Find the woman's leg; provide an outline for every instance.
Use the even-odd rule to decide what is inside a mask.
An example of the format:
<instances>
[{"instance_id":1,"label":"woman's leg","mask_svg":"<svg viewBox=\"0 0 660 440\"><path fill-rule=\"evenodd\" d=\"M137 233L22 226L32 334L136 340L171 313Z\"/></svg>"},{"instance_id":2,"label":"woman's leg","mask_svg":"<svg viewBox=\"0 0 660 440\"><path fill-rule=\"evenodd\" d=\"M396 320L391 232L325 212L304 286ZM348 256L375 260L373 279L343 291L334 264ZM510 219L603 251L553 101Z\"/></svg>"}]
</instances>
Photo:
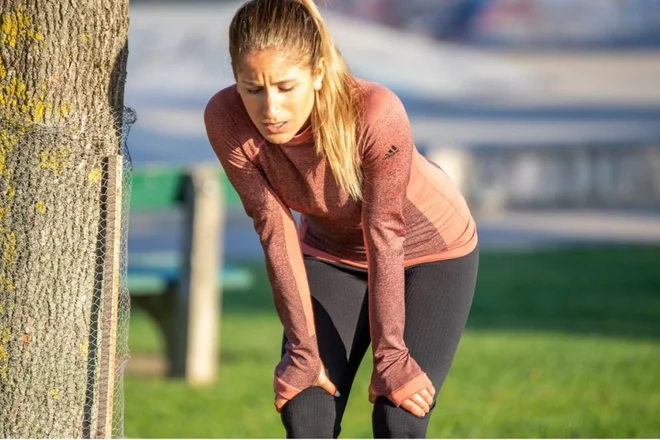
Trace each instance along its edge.
<instances>
[{"instance_id":1,"label":"woman's leg","mask_svg":"<svg viewBox=\"0 0 660 440\"><path fill-rule=\"evenodd\" d=\"M335 398L319 387L314 387L304 390L283 407L281 416L288 438L337 438L341 429L341 421L353 381L361 361L369 345L369 325L366 298L367 282L366 271L341 265L326 262L305 256L305 265L311 291L319 351L330 380L338 387L341 397Z\"/></svg>"},{"instance_id":2,"label":"woman's leg","mask_svg":"<svg viewBox=\"0 0 660 440\"><path fill-rule=\"evenodd\" d=\"M428 375L438 394L449 370L469 313L476 284L478 264L478 249L467 256L451 260L423 264L405 269L405 291L406 314L404 340L412 356ZM372 415L374 438L425 438L431 412L423 418L416 417L401 408L397 408L386 398L378 397Z\"/></svg>"}]
</instances>

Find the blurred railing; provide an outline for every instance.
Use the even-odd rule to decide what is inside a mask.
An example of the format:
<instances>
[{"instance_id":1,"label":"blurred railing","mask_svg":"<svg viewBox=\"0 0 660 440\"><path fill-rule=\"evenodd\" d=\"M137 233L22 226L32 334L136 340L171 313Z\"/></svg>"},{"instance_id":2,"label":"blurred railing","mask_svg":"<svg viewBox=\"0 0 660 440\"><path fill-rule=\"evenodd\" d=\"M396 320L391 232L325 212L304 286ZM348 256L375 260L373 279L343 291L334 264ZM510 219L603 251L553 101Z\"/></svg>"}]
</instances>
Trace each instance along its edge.
<instances>
[{"instance_id":1,"label":"blurred railing","mask_svg":"<svg viewBox=\"0 0 660 440\"><path fill-rule=\"evenodd\" d=\"M475 210L500 210L510 208L569 208L660 209L660 142L657 143L623 144L548 145L531 147L503 146L484 146L453 148L435 148L427 152L427 157L442 166L459 185Z\"/></svg>"}]
</instances>

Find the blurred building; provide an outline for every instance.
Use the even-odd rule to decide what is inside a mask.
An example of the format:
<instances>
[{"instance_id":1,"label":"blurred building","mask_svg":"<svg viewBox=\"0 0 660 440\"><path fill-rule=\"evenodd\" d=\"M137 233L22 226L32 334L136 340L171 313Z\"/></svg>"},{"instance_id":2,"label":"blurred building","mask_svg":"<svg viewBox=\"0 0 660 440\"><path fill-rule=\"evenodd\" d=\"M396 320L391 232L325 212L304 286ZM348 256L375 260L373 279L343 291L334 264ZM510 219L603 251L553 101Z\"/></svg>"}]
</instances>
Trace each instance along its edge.
<instances>
[{"instance_id":1,"label":"blurred building","mask_svg":"<svg viewBox=\"0 0 660 440\"><path fill-rule=\"evenodd\" d=\"M660 46L660 0L408 0L404 2L399 0L333 0L328 8L376 22L428 35L440 39L492 45L525 46L600 46L605 45Z\"/></svg>"}]
</instances>

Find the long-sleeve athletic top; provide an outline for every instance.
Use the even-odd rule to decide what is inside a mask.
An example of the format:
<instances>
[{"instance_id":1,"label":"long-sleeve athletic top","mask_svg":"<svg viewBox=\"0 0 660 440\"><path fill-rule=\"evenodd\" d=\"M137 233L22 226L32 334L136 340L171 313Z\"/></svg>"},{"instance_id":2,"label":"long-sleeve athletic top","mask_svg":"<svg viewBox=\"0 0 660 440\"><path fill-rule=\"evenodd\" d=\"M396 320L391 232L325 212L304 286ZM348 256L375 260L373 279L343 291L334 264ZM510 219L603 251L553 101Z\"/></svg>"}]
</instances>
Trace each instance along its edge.
<instances>
[{"instance_id":1,"label":"long-sleeve athletic top","mask_svg":"<svg viewBox=\"0 0 660 440\"><path fill-rule=\"evenodd\" d=\"M267 142L252 123L243 105L235 85L223 89L210 100L205 112L205 119L209 140L229 179L242 201L246 213L251 217L262 244L276 308L288 340L285 356L275 370L274 389L288 400L304 389L313 386L322 368L317 345L309 286L303 260L303 254L367 269L369 311L374 365L370 389L373 394L385 396L397 404L431 383L408 352L403 340L405 316L404 291L404 268L421 263L462 257L477 247L476 225L465 201L458 188L440 167L424 158L415 148L409 120L401 102L392 91L376 83L358 80L364 97L362 162L363 178L363 201L357 202L339 188L325 159L316 154L311 126L286 143L279 145ZM291 209L300 213L300 225L296 225Z\"/></svg>"}]
</instances>

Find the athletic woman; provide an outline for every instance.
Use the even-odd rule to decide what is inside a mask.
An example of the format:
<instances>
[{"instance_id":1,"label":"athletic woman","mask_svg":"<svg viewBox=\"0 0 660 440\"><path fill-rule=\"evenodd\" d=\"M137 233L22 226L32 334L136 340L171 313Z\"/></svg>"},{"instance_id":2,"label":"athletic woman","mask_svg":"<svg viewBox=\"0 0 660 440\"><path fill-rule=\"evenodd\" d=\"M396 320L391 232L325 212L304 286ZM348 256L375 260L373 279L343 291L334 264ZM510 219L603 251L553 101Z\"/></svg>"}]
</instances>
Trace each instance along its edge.
<instances>
[{"instance_id":1,"label":"athletic woman","mask_svg":"<svg viewBox=\"0 0 660 440\"><path fill-rule=\"evenodd\" d=\"M229 29L229 50L236 83L216 93L206 106L205 122L210 143L260 237L276 309L284 330L282 357L274 371L275 403L289 438L327 438L339 436L341 420L357 370L371 342L373 354L369 400L374 404L372 416L373 435L378 438L424 438L437 393L446 378L468 316L477 278L478 252L476 224L460 191L440 167L425 159L415 148L407 114L397 95L382 85L352 76L312 0L253 0L244 4L234 16ZM298 225L292 211L301 213Z\"/></svg>"}]
</instances>

